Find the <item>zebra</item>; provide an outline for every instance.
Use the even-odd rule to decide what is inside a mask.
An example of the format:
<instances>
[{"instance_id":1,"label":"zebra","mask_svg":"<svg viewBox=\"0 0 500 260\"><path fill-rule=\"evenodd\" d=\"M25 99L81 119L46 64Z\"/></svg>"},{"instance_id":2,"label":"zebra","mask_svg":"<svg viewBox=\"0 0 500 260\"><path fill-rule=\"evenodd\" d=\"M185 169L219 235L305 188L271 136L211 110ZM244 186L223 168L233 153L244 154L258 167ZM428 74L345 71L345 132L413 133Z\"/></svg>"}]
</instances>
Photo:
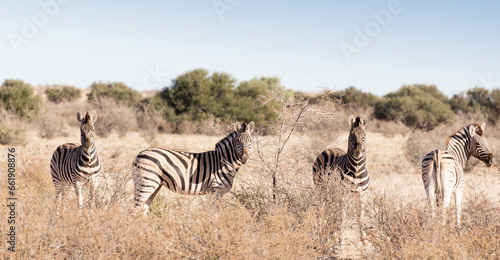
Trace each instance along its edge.
<instances>
[{"instance_id":1,"label":"zebra","mask_svg":"<svg viewBox=\"0 0 500 260\"><path fill-rule=\"evenodd\" d=\"M151 148L141 151L136 157L133 163L133 167L135 187L135 195L134 199L136 208L144 206L144 216L148 213L150 206L160 189L162 185L167 187L171 191L176 193L193 195L214 194L220 198L232 188L233 182L236 174L240 167L247 162L251 148L252 134L254 130L254 123L252 120L248 125L244 123L241 125L238 123L234 125L234 131L218 142L214 150L198 153L192 153L163 148Z\"/></svg>"},{"instance_id":2,"label":"zebra","mask_svg":"<svg viewBox=\"0 0 500 260\"><path fill-rule=\"evenodd\" d=\"M80 211L83 205L82 186L91 181L91 196L93 197L95 191L98 183L97 179L100 175L101 166L96 151L94 136L95 131L94 124L97 118L95 110L89 115L88 111L84 117L77 111L77 119L81 124L80 128L81 136L81 145L74 143L67 143L59 146L53 154L50 163L50 167L52 179L56 192L56 198L58 201L57 212L59 215L59 209L66 184L72 184L74 187Z\"/></svg>"},{"instance_id":3,"label":"zebra","mask_svg":"<svg viewBox=\"0 0 500 260\"><path fill-rule=\"evenodd\" d=\"M436 207L442 207L442 213L443 221L446 221L445 216L445 209L449 204L451 199L451 195L455 194L456 216L457 228L461 226L460 220L461 214L461 203L464 187L464 167L469 158L473 156L484 162L490 168L493 163L493 155L490 151L485 135L484 137L485 122L480 126L477 124L471 124L461 129L454 134L448 137L446 144L446 150L437 150L429 152L422 160L422 178L428 201L435 213Z\"/></svg>"},{"instance_id":4,"label":"zebra","mask_svg":"<svg viewBox=\"0 0 500 260\"><path fill-rule=\"evenodd\" d=\"M366 163L366 132L365 128L367 123L367 117L365 114L362 118L351 115L349 118L350 130L348 140L348 147L347 152L339 148L333 148L323 151L317 158L313 165L313 181L316 187L321 187L326 184L326 178L333 173L339 178L344 186L348 187L350 191L358 195L359 199L359 205L357 218L360 229L360 238L364 245L366 245L366 236L363 223L365 202L365 194L370 184L370 180Z\"/></svg>"}]
</instances>

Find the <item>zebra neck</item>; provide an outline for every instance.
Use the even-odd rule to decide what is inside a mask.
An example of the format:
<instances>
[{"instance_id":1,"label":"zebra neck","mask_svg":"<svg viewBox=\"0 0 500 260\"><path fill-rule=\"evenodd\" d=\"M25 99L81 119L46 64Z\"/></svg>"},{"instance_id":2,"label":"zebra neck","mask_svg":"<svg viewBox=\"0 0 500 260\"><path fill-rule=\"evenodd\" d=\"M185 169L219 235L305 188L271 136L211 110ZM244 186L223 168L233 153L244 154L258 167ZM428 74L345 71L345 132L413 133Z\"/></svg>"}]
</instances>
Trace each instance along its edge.
<instances>
[{"instance_id":1,"label":"zebra neck","mask_svg":"<svg viewBox=\"0 0 500 260\"><path fill-rule=\"evenodd\" d=\"M233 150L233 151L229 152L228 150L224 151L225 150L218 150L214 151L217 153L217 158L220 158L219 163L219 167L217 167L217 172L225 173L230 175L234 177L241 166L242 165L241 160L237 155L237 152Z\"/></svg>"},{"instance_id":2,"label":"zebra neck","mask_svg":"<svg viewBox=\"0 0 500 260\"><path fill-rule=\"evenodd\" d=\"M79 160L82 164L83 165L88 166L92 164L92 163L97 157L96 149L94 144L91 144L91 145L87 151L82 144L81 149L81 151Z\"/></svg>"},{"instance_id":3,"label":"zebra neck","mask_svg":"<svg viewBox=\"0 0 500 260\"><path fill-rule=\"evenodd\" d=\"M363 156L359 158L355 158L352 152L348 151L347 155L347 159L348 161L346 165L348 171L353 173L356 177L357 176L362 173L363 173L366 167L366 156L363 152Z\"/></svg>"},{"instance_id":4,"label":"zebra neck","mask_svg":"<svg viewBox=\"0 0 500 260\"><path fill-rule=\"evenodd\" d=\"M465 167L466 162L470 159L471 155L469 148L470 142L468 137L465 133L461 133L456 135L451 136L448 140L447 147L446 147L448 152L454 157L456 162L463 168Z\"/></svg>"}]
</instances>

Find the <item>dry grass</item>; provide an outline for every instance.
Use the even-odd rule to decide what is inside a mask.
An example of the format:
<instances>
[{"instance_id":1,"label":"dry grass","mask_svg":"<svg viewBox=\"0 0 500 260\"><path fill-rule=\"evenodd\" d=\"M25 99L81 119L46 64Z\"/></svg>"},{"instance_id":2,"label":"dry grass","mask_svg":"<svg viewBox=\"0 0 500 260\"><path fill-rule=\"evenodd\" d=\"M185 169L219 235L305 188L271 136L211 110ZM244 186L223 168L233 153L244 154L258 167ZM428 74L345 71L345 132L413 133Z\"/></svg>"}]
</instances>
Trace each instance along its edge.
<instances>
[{"instance_id":1,"label":"dry grass","mask_svg":"<svg viewBox=\"0 0 500 260\"><path fill-rule=\"evenodd\" d=\"M113 131L106 137L98 136L96 140L97 151L103 167L103 181L94 206L87 202L83 212L79 215L74 195L69 197L60 217L55 216L54 192L49 169L50 157L57 146L66 142L78 142L80 138L77 125L68 124L64 134L56 134L50 140L34 136L24 145L17 143L17 178L18 216L16 253L7 253L5 246L0 249L0 257L19 259L34 258L67 259L310 259L336 256L352 258L383 259L391 258L418 259L458 258L463 259L498 259L500 255L500 180L497 167L487 168L481 163L470 173L466 174L466 191L463 204L463 228L455 231L452 217L447 226L442 226L440 221L431 217L425 202L425 195L419 168L410 162L404 150L412 135L400 129L391 134L381 131L375 120L369 120L367 142L368 165L372 182L367 198L368 246L363 246L359 240L354 213L349 206L344 227L338 216L339 200L334 193L322 197L312 185L312 163L318 153L328 147L347 148L347 134L340 125L348 124L339 114L338 131L302 131L294 134L284 153L286 160L281 166L276 192L279 200L273 201L269 175L265 174L254 147L249 162L241 168L232 191L219 201L210 196L179 196L163 189L153 204L150 215L142 218L132 213L132 180L130 176L131 161L140 151L151 146L160 146L194 152L212 149L221 136L156 134L152 141L139 132L127 132L123 136ZM487 135L499 130L492 127L485 131L495 155L499 150L499 138ZM343 249L337 255L336 248L339 228L344 228ZM0 212L0 227L3 233L8 229L6 210ZM452 129L436 129L435 134L447 136L460 128ZM5 161L1 166L0 180L6 184ZM0 200L6 201L6 189L2 189ZM68 113L67 120L75 120L73 113ZM434 133L423 133L422 141ZM445 142L436 138L437 147ZM6 151L8 146L0 145L1 151ZM431 149L433 142L424 149Z\"/></svg>"},{"instance_id":2,"label":"dry grass","mask_svg":"<svg viewBox=\"0 0 500 260\"><path fill-rule=\"evenodd\" d=\"M0 109L0 144L6 144L23 145L28 141L26 140L27 136L26 129L28 125L26 120L22 119L13 113L4 109Z\"/></svg>"}]
</instances>

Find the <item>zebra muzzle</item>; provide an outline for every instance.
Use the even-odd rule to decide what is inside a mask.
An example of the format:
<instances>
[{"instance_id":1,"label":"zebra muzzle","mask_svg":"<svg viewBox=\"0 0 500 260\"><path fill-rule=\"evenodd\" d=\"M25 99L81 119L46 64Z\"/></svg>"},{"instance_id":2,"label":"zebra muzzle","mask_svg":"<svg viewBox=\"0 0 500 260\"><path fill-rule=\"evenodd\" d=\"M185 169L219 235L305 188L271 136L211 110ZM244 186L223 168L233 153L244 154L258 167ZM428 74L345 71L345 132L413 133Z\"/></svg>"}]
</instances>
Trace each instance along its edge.
<instances>
[{"instance_id":1,"label":"zebra muzzle","mask_svg":"<svg viewBox=\"0 0 500 260\"><path fill-rule=\"evenodd\" d=\"M248 154L243 154L241 160L242 164L245 164L248 158Z\"/></svg>"},{"instance_id":2,"label":"zebra muzzle","mask_svg":"<svg viewBox=\"0 0 500 260\"><path fill-rule=\"evenodd\" d=\"M489 154L488 155L488 159L486 163L487 166L490 167L493 165L494 161L493 154L491 153Z\"/></svg>"}]
</instances>

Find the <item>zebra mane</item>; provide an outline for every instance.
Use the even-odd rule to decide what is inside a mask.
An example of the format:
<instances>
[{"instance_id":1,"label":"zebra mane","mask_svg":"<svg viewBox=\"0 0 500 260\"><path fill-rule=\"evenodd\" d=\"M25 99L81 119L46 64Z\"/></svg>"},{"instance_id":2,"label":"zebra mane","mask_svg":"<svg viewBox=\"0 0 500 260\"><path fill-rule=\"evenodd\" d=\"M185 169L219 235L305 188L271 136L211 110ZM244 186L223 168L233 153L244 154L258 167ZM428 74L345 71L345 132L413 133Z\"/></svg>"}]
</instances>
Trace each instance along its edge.
<instances>
[{"instance_id":1,"label":"zebra mane","mask_svg":"<svg viewBox=\"0 0 500 260\"><path fill-rule=\"evenodd\" d=\"M215 150L217 150L221 147L224 146L224 141L226 140L230 143L231 143L233 139L237 136L237 132L235 131L231 133L227 136L218 141L215 146Z\"/></svg>"},{"instance_id":2,"label":"zebra mane","mask_svg":"<svg viewBox=\"0 0 500 260\"><path fill-rule=\"evenodd\" d=\"M481 136L483 135L483 131L479 124L475 123L469 125L464 127L448 137L446 141L446 146L448 146L451 138L455 136L458 136L465 135L469 136L469 130L471 126L476 126L476 134L480 135Z\"/></svg>"}]
</instances>

